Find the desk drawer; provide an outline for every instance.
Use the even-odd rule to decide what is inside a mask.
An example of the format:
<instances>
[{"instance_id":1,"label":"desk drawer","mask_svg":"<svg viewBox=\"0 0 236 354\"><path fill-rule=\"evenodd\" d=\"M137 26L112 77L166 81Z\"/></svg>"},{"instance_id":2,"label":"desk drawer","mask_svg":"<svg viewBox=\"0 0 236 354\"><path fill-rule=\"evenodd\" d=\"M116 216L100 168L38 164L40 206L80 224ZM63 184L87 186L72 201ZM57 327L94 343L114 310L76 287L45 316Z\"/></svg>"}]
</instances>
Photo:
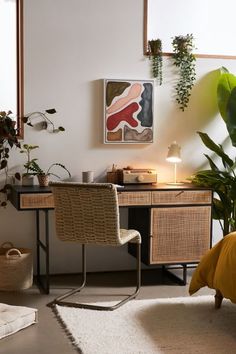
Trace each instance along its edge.
<instances>
[{"instance_id":1,"label":"desk drawer","mask_svg":"<svg viewBox=\"0 0 236 354\"><path fill-rule=\"evenodd\" d=\"M212 194L210 190L174 190L172 191L160 191L152 192L152 205L178 204L211 204Z\"/></svg>"},{"instance_id":2,"label":"desk drawer","mask_svg":"<svg viewBox=\"0 0 236 354\"><path fill-rule=\"evenodd\" d=\"M141 205L150 205L151 203L151 192L118 192L118 201L120 206Z\"/></svg>"},{"instance_id":3,"label":"desk drawer","mask_svg":"<svg viewBox=\"0 0 236 354\"><path fill-rule=\"evenodd\" d=\"M52 193L30 193L20 194L20 209L33 209L54 208L54 201Z\"/></svg>"}]
</instances>

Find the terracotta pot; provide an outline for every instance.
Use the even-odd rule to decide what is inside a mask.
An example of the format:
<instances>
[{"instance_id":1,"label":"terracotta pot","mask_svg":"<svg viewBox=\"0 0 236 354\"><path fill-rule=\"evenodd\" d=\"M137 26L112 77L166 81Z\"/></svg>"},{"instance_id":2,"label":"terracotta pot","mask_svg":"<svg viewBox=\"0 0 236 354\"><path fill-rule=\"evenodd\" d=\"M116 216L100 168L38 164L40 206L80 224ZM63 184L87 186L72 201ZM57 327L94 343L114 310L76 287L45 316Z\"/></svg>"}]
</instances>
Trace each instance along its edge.
<instances>
[{"instance_id":1,"label":"terracotta pot","mask_svg":"<svg viewBox=\"0 0 236 354\"><path fill-rule=\"evenodd\" d=\"M44 186L48 186L49 182L49 175L38 175L37 178L38 178L39 186L46 187Z\"/></svg>"}]
</instances>

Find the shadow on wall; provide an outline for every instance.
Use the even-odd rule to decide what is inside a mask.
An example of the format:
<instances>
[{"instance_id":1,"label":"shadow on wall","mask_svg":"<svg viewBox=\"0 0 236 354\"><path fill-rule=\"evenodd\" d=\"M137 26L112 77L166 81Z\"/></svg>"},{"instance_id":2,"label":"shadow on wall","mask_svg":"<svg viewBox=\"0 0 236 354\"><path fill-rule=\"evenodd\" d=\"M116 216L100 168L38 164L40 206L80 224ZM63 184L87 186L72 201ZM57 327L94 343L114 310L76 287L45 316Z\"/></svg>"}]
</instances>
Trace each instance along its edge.
<instances>
[{"instance_id":1,"label":"shadow on wall","mask_svg":"<svg viewBox=\"0 0 236 354\"><path fill-rule=\"evenodd\" d=\"M190 99L190 103L189 107L192 113L192 121L197 130L202 129L219 113L217 101L217 87L218 81L220 74L220 70L215 70L210 72L204 76L198 81L196 83L192 91L192 95Z\"/></svg>"},{"instance_id":2,"label":"shadow on wall","mask_svg":"<svg viewBox=\"0 0 236 354\"><path fill-rule=\"evenodd\" d=\"M165 140L171 141L178 139L182 145L190 139L198 130L202 130L218 115L217 96L216 94L217 90L217 84L219 76L219 70L215 70L208 73L195 83L187 109L183 112L178 108L177 103L174 102L174 107L165 120L164 124L167 129ZM175 98L173 94L173 101Z\"/></svg>"},{"instance_id":3,"label":"shadow on wall","mask_svg":"<svg viewBox=\"0 0 236 354\"><path fill-rule=\"evenodd\" d=\"M196 82L193 88L189 103L187 109L183 112L178 108L177 103L174 103L174 107L169 113L165 120L164 124L162 127L162 133L160 139L165 139L169 144L176 139L182 148L182 155L183 159L186 163L186 167L190 167L190 170L197 168L197 166L201 165L204 159L199 149L199 145L201 145L201 141L196 131L203 131L210 127L208 126L217 127L218 122L220 126L223 124L221 119L217 122L219 118L219 112L217 102L217 85L220 73L219 70L215 70L208 73ZM224 130L222 130L222 135L224 134ZM225 138L223 135L222 140Z\"/></svg>"}]
</instances>

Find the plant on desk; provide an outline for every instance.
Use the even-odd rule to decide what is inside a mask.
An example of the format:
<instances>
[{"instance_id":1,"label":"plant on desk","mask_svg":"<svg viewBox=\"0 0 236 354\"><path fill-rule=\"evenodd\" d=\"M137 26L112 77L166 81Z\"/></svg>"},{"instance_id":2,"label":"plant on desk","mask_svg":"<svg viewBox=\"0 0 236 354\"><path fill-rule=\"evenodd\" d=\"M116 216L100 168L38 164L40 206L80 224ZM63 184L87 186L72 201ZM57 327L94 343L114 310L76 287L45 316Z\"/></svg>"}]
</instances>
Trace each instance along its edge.
<instances>
[{"instance_id":1,"label":"plant on desk","mask_svg":"<svg viewBox=\"0 0 236 354\"><path fill-rule=\"evenodd\" d=\"M29 174L30 174L33 176L37 176L38 180L40 186L47 186L49 182L49 178L51 175L56 177L59 178L61 177L52 171L54 168L59 167L63 169L68 173L69 177L71 177L71 175L69 171L65 166L60 163L54 163L50 165L48 169L44 170L40 167L37 161L39 159L35 159L35 158L29 161L24 165L27 169Z\"/></svg>"},{"instance_id":2,"label":"plant on desk","mask_svg":"<svg viewBox=\"0 0 236 354\"><path fill-rule=\"evenodd\" d=\"M8 160L10 156L10 151L13 147L20 148L20 144L18 140L17 135L18 131L15 127L15 121L9 116L13 113L10 111L6 112L1 110L0 115L0 170L5 172L5 179L4 186L0 190L0 206L4 208L7 204L8 194L10 189L10 185L8 182Z\"/></svg>"},{"instance_id":3,"label":"plant on desk","mask_svg":"<svg viewBox=\"0 0 236 354\"><path fill-rule=\"evenodd\" d=\"M34 177L31 173L29 169L29 167L32 161L33 161L31 158L31 151L36 149L40 147L37 145L22 144L24 145L22 147L19 153L26 154L27 158L27 162L23 165L26 170L27 171L22 174L22 185L33 185L34 183ZM37 160L36 158L35 160ZM19 177L20 179L20 176Z\"/></svg>"}]
</instances>

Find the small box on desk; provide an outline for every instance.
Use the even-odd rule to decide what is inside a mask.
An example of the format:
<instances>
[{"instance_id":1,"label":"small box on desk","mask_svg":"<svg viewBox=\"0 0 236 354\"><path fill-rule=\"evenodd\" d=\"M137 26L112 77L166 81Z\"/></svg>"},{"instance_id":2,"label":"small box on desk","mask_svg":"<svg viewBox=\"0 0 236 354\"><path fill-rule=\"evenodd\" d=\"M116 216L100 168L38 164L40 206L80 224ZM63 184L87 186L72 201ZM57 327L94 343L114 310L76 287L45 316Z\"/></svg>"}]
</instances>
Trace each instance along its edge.
<instances>
[{"instance_id":1,"label":"small box on desk","mask_svg":"<svg viewBox=\"0 0 236 354\"><path fill-rule=\"evenodd\" d=\"M121 169L117 169L119 170L108 172L107 173L107 181L108 183L121 184L123 183L123 170Z\"/></svg>"}]
</instances>

